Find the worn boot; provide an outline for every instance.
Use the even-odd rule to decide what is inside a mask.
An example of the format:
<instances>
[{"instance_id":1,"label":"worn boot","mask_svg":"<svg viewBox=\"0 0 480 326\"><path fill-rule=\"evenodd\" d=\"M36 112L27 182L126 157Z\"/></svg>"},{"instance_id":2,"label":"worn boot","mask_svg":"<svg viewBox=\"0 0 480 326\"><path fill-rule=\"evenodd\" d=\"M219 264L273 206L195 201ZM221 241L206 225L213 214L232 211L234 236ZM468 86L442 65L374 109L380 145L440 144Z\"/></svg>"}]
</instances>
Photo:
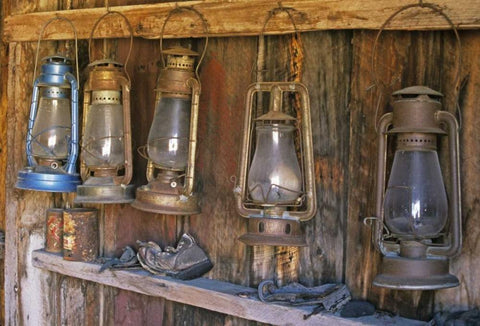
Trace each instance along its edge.
<instances>
[{"instance_id":1,"label":"worn boot","mask_svg":"<svg viewBox=\"0 0 480 326\"><path fill-rule=\"evenodd\" d=\"M170 247L166 247L164 252L157 244L151 242L147 243L141 243L138 253L138 258L142 266L147 270L155 274L164 274L181 279L192 279L200 276L209 271L213 265L203 250L198 245L193 237L188 234L183 234L176 248Z\"/></svg>"}]
</instances>

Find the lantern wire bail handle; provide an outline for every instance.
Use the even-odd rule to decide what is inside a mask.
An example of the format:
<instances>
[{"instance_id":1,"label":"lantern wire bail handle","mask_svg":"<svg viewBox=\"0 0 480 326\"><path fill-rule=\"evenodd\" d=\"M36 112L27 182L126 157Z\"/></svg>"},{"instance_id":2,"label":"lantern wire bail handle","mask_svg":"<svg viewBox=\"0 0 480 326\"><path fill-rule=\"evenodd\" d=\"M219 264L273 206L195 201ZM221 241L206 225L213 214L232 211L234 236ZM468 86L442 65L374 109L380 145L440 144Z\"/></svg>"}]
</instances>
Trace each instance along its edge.
<instances>
[{"instance_id":1,"label":"lantern wire bail handle","mask_svg":"<svg viewBox=\"0 0 480 326\"><path fill-rule=\"evenodd\" d=\"M294 29L294 33L298 38L299 34L295 21L291 12L297 12L296 8L290 7L284 7L279 0L278 6L274 8L269 11L265 20L261 31L259 35L259 39L262 39L264 37L267 25L271 18L275 16L278 12L284 12L287 14L290 21ZM263 71L255 68L255 66L258 65L258 61L261 59L263 66L264 58L264 53L258 53L261 51L257 51L256 58L255 56L255 61L252 67L252 75L255 71L255 81L258 82L258 78L259 72ZM303 49L303 44L300 43L300 45Z\"/></svg>"},{"instance_id":2,"label":"lantern wire bail handle","mask_svg":"<svg viewBox=\"0 0 480 326\"><path fill-rule=\"evenodd\" d=\"M166 66L165 60L163 56L163 41L165 29L166 25L168 21L174 14L181 13L187 11L192 12L198 16L202 22L204 33L205 31L205 44L202 52L195 69L195 74L198 81L199 77L198 71L201 64L205 56L208 44L209 34L207 21L201 12L194 8L185 6L186 7L179 6L176 4L175 8L170 11L165 19L161 30L159 42L160 42L160 55L162 64L162 68Z\"/></svg>"},{"instance_id":3,"label":"lantern wire bail handle","mask_svg":"<svg viewBox=\"0 0 480 326\"><path fill-rule=\"evenodd\" d=\"M452 31L454 32L459 52L458 56L456 73L454 83L456 92L455 99L455 108L459 116L460 126L461 124L461 113L459 107L459 90L457 86L460 79L460 73L462 61L462 56L461 43L458 31L451 19L438 5L431 3L426 3L421 0L419 2L414 4L406 5L400 8L387 18L380 28L376 36L372 50L371 65L371 74L374 81L374 86L380 89L386 89L386 84L378 76L376 56L375 56L381 34L395 17L402 12L412 8L425 8L438 14L450 25ZM374 119L376 132L378 132L378 124L379 122L377 118L381 101L382 92L377 102Z\"/></svg>"},{"instance_id":4,"label":"lantern wire bail handle","mask_svg":"<svg viewBox=\"0 0 480 326\"><path fill-rule=\"evenodd\" d=\"M95 48L92 45L94 33L96 29L100 23L103 19L110 15L118 15L123 19L126 24L128 28L130 41L129 48L123 67L125 73L129 82L130 82L130 77L127 71L127 66L131 53L133 46L133 30L131 25L127 17L123 14L117 11L112 11L109 6L107 0L106 6L107 12L98 19L95 23L90 34L88 46L90 47L88 49L89 58L93 58L92 48ZM106 57L104 52L103 54L104 58Z\"/></svg>"},{"instance_id":5,"label":"lantern wire bail handle","mask_svg":"<svg viewBox=\"0 0 480 326\"><path fill-rule=\"evenodd\" d=\"M33 83L35 83L38 60L40 45L44 33L46 29L52 22L60 20L67 22L71 27L74 35L75 47L75 53L76 73L76 77L77 81L79 80L79 76L78 55L78 41L76 28L71 20L65 17L60 16L56 16L47 21L42 27L37 44L36 54L35 59L34 73L33 78Z\"/></svg>"}]
</instances>

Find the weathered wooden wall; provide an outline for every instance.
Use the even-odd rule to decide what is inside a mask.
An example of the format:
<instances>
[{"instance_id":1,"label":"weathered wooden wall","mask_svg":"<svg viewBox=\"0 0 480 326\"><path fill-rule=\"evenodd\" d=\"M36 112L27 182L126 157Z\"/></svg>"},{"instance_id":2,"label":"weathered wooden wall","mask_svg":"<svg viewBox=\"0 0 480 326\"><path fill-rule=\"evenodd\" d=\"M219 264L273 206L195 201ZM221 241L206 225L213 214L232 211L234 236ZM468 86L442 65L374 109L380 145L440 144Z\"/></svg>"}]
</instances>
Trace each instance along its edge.
<instances>
[{"instance_id":1,"label":"weathered wooden wall","mask_svg":"<svg viewBox=\"0 0 480 326\"><path fill-rule=\"evenodd\" d=\"M235 213L231 177L237 174L245 91L252 78L250 73L258 50L257 37L212 38L201 70L202 93L200 107L196 188L202 199L202 213L196 216L175 217L141 212L127 205L99 205L105 233L103 248L105 256L118 255L125 245L133 245L137 239L158 241L162 245L173 244L184 231L192 233L216 265L207 277L255 286L261 279L278 275L279 269L290 270L299 281L310 286L335 281L346 282L355 298L369 299L380 308L410 317L428 319L434 311L465 309L480 305L478 270L480 265L478 236L480 232L479 117L474 112L480 103L475 95L480 91L480 31L461 31L463 44L462 87L460 100L463 123L461 131L464 240L462 255L452 261L451 270L461 279L461 286L450 290L414 292L382 290L371 285L381 258L370 243L370 231L361 221L374 213L374 186L376 147L375 112L379 93L385 93L380 104L380 114L388 110L388 94L393 90L416 84L425 84L446 94L445 107L453 112L455 60L457 54L452 32L389 32L384 34L378 49L379 75L391 88L384 90L374 87L370 72L371 51L376 32L359 30L301 33L304 50L302 81L309 87L312 111L318 208L315 218L303 225L309 246L299 250L248 247L235 239L246 231L246 220ZM175 325L248 325L256 323L156 298L149 297L35 269L30 262L30 251L44 247L45 209L67 204L70 199L45 193L15 190L16 173L25 165L24 144L32 83L36 43L10 43L8 49L0 50L8 53L8 97L4 93L7 85L3 60L1 68L0 108L7 113L0 116L0 130L8 134L0 139L0 188L6 175L6 200L0 200L0 208L6 202L8 267L6 271L6 325L29 325L33 320L39 324L106 325L156 324ZM135 39L133 52L128 68L132 81L132 123L134 148L145 143L153 112L153 90L159 64L159 43L154 40ZM287 79L289 74L288 48L291 36L268 36L265 43L267 79ZM8 1L11 14L70 8L103 7L103 1L88 0L57 3L18 0ZM145 184L145 163L134 151L134 184ZM122 61L129 46L125 40L111 40L106 45ZM84 40L80 45L82 71L88 61ZM166 42L188 42L198 50L204 45L201 39ZM285 257L294 257L293 266L279 266ZM54 50L56 42L46 42L43 54ZM138 1L110 1L110 5L129 5ZM7 141L8 155L4 149L2 139Z\"/></svg>"}]
</instances>

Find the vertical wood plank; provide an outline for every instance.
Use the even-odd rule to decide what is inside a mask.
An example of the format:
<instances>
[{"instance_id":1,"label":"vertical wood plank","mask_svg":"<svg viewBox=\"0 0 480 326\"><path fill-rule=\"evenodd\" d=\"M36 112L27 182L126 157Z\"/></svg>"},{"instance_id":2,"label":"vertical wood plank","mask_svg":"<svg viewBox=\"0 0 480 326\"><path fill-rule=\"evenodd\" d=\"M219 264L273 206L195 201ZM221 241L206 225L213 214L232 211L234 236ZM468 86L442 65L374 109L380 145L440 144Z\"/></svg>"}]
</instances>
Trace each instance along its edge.
<instances>
[{"instance_id":1,"label":"vertical wood plank","mask_svg":"<svg viewBox=\"0 0 480 326\"><path fill-rule=\"evenodd\" d=\"M346 237L348 191L349 183L347 170L349 159L349 123L350 109L349 105L350 95L349 87L351 71L352 46L350 42L351 33L347 31L332 32L306 33L302 35L304 50L304 71L303 82L309 89L311 104L316 186L317 192L317 212L315 217L304 224L308 247L301 249L300 281L307 286L312 286L329 282L344 282L345 241Z\"/></svg>"},{"instance_id":2,"label":"vertical wood plank","mask_svg":"<svg viewBox=\"0 0 480 326\"><path fill-rule=\"evenodd\" d=\"M69 277L63 278L60 286L61 290L61 306L60 315L61 325L87 325L87 319L85 313L85 291L87 286L85 281Z\"/></svg>"},{"instance_id":3,"label":"vertical wood plank","mask_svg":"<svg viewBox=\"0 0 480 326\"><path fill-rule=\"evenodd\" d=\"M480 63L478 59L480 54L479 42L480 36L480 31L466 31L461 33L463 60L463 76L467 75L468 79L462 92L460 104L462 116L462 128L460 132L460 154L463 227L463 245L461 254L450 262L450 271L460 279L460 287L435 292L435 310L463 310L472 309L480 305L479 279L476 271L480 270L480 259L478 255L480 248L480 244L478 240L480 236L480 202L479 198L480 190L480 158L478 154L480 150L480 140L479 136L480 126L480 116L478 115L480 82Z\"/></svg>"},{"instance_id":4,"label":"vertical wood plank","mask_svg":"<svg viewBox=\"0 0 480 326\"><path fill-rule=\"evenodd\" d=\"M0 228L5 236L6 224L5 218L6 206L6 175L8 158L7 153L7 118L8 96L7 92L8 78L8 64L9 60L8 49L8 44L6 44L0 39L0 118L0 144L0 212L2 213L0 217ZM3 246L3 253L0 262L0 321L5 321L5 274L4 270L5 262L5 246L4 248L5 239L3 239L2 248ZM0 34L3 34L3 19L9 12L9 4L4 2L0 4Z\"/></svg>"},{"instance_id":5,"label":"vertical wood plank","mask_svg":"<svg viewBox=\"0 0 480 326\"><path fill-rule=\"evenodd\" d=\"M198 241L201 247L206 250L215 266L207 276L242 284L247 284L248 278L247 247L236 239L246 231L246 220L236 213L233 192L234 185L231 181L231 176L237 175L237 160L239 156L245 100L245 92L250 82L250 73L255 53L255 39L242 38L218 38L210 40L207 55L201 69L202 93L200 99L198 138L198 154L196 164L196 190L200 197L202 210L201 214L190 217L190 231Z\"/></svg>"}]
</instances>

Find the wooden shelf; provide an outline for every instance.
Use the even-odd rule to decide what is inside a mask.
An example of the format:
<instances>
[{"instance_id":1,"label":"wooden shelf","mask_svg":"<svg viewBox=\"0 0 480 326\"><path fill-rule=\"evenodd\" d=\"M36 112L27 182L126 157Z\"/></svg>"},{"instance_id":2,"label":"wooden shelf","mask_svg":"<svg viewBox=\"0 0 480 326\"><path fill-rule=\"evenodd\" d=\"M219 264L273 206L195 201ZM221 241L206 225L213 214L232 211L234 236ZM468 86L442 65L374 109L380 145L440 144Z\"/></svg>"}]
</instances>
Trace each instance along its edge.
<instances>
[{"instance_id":1,"label":"wooden shelf","mask_svg":"<svg viewBox=\"0 0 480 326\"><path fill-rule=\"evenodd\" d=\"M281 1L283 7L296 9L292 12L298 31L307 31L341 29L378 29L388 17L403 6L418 3L418 0L408 0L393 2L389 0L298 0L296 1ZM259 35L268 12L278 6L277 1L265 0L240 0L236 1L218 0L180 2L182 7L190 6L202 13L208 23L210 36L228 36ZM44 23L53 17L60 16L70 19L77 29L77 34L80 39L87 39L96 20L106 12L106 8L89 8L58 11L30 13L8 16L5 20L3 37L6 42L29 41L36 41L40 30ZM158 38L166 16L179 2L163 2L158 4L119 6L109 8L123 14L129 19L136 37ZM476 29L480 27L480 9L479 0L435 0L434 3L444 10L458 28L467 29ZM428 9L424 9L418 14L412 14L420 9L409 10L395 18L388 27L389 29L404 30L433 30L450 29L450 25L441 17ZM204 33L198 17L188 14L191 18L180 15L173 15L165 31L164 38L204 37ZM94 35L99 38L116 38L129 36L128 29L119 18L112 17L112 19L105 20ZM266 25L265 34L277 34L290 33L294 30L291 23L284 13L273 19ZM70 28L64 23L50 25L44 39L57 40L73 38Z\"/></svg>"},{"instance_id":2,"label":"wooden shelf","mask_svg":"<svg viewBox=\"0 0 480 326\"><path fill-rule=\"evenodd\" d=\"M312 311L314 307L305 307L299 308L265 303L253 298L240 297L239 293L256 293L256 289L211 279L201 278L188 281L182 281L167 277L153 275L143 269L127 270L109 270L99 273L100 265L91 263L66 261L61 255L49 253L42 250L37 250L32 253L32 262L35 267L73 277L151 296L160 297L170 300L242 318L275 325L336 325L340 326L361 325L385 325L392 323L391 317L382 317L374 316L351 319L341 318L328 313L321 313L304 320L304 316ZM396 322L408 326L422 325L425 323L396 317Z\"/></svg>"}]
</instances>

